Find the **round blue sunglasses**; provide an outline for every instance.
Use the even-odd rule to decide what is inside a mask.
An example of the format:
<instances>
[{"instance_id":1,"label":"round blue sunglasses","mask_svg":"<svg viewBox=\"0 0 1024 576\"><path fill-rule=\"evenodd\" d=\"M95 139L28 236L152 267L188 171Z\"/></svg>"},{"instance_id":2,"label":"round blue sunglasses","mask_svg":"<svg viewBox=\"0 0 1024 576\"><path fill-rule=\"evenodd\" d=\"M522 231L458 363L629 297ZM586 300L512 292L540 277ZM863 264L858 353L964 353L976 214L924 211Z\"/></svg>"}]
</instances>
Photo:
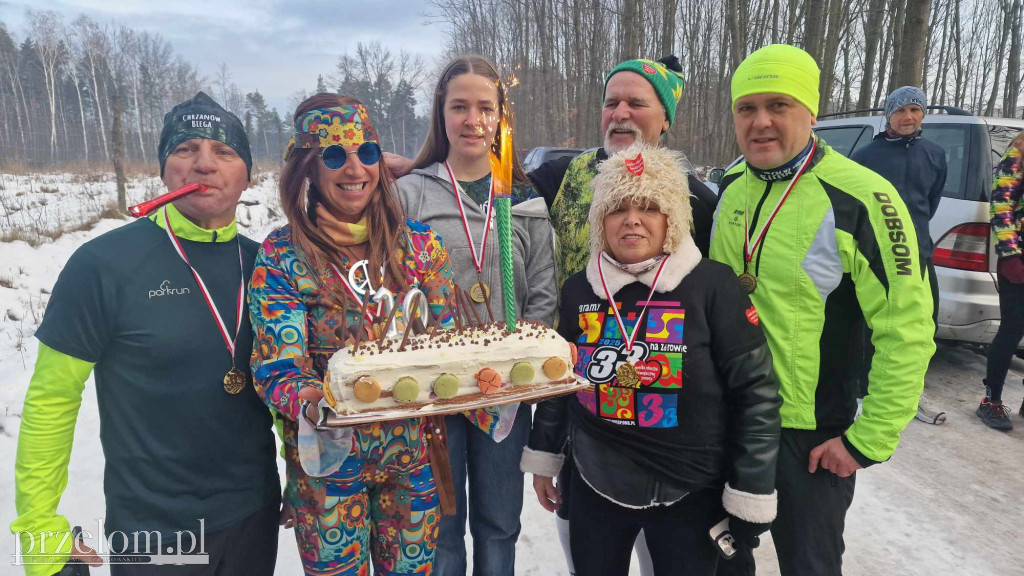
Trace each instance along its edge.
<instances>
[{"instance_id":1,"label":"round blue sunglasses","mask_svg":"<svg viewBox=\"0 0 1024 576\"><path fill-rule=\"evenodd\" d=\"M381 160L382 151L379 145L375 142L363 142L355 152L346 151L343 146L335 144L322 149L319 154L325 167L331 170L338 170L344 167L350 154L357 155L361 163L367 166L371 166L376 164Z\"/></svg>"}]
</instances>

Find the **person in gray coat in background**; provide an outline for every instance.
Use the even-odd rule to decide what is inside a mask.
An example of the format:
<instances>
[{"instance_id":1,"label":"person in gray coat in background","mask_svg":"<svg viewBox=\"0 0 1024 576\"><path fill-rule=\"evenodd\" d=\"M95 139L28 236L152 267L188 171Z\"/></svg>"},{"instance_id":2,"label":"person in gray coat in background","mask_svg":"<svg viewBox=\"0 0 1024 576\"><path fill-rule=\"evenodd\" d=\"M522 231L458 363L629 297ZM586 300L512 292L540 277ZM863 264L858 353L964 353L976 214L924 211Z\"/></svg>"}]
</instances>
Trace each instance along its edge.
<instances>
[{"instance_id":1,"label":"person in gray coat in background","mask_svg":"<svg viewBox=\"0 0 1024 576\"><path fill-rule=\"evenodd\" d=\"M457 285L468 292L480 318L488 318L486 298L495 314L501 316L504 305L498 241L493 219L490 154L495 145L505 97L495 66L484 57L472 55L455 58L441 74L434 94L429 132L409 174L398 180L399 198L409 217L430 225L445 241ZM446 417L449 451L456 494L457 516L442 516L434 574L438 576L466 575L465 525L468 514L473 543L473 575L512 576L523 501L523 476L518 463L531 429L531 407L519 406L508 436L496 443L461 414ZM512 211L514 259L514 279L517 318L538 321L551 326L556 313L557 299L554 237L544 199L538 196L524 173L517 157L513 159ZM470 485L467 509L466 480Z\"/></svg>"}]
</instances>

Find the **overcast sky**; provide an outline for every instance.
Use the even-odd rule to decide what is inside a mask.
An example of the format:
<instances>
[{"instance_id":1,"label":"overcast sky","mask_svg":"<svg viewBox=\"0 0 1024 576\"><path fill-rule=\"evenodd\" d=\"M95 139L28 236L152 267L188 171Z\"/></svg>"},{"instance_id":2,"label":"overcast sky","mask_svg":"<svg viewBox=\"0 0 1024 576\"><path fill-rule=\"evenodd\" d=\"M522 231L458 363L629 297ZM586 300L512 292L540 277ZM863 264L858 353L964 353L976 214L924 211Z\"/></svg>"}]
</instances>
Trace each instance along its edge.
<instances>
[{"instance_id":1,"label":"overcast sky","mask_svg":"<svg viewBox=\"0 0 1024 576\"><path fill-rule=\"evenodd\" d=\"M338 57L345 52L354 54L357 43L380 40L396 54L401 49L420 55L432 70L447 38L447 30L436 24L427 24L429 6L422 0L329 0L321 2L291 2L266 0L0 0L0 17L19 42L25 38L25 10L57 10L69 23L82 12L100 23L122 24L136 30L160 33L185 58L212 82L221 61L227 64L235 82L243 93L259 89L269 103L285 115L289 114L290 96L301 90L312 91L316 86L317 74L335 74Z\"/></svg>"}]
</instances>

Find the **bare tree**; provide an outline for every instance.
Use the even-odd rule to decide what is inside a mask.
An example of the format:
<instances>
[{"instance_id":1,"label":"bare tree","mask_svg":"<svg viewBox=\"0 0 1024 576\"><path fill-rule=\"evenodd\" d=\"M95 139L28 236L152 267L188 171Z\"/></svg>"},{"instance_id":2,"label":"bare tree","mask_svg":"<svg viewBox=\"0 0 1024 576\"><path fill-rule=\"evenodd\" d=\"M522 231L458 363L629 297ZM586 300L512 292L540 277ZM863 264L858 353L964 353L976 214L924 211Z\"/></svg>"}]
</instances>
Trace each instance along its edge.
<instances>
[{"instance_id":1,"label":"bare tree","mask_svg":"<svg viewBox=\"0 0 1024 576\"><path fill-rule=\"evenodd\" d=\"M923 81L923 68L928 36L928 21L930 10L930 0L906 0L906 10L902 35L902 45L899 55L894 84L899 85L921 86Z\"/></svg>"},{"instance_id":2,"label":"bare tree","mask_svg":"<svg viewBox=\"0 0 1024 576\"><path fill-rule=\"evenodd\" d=\"M1021 71L1020 61L1021 41L1022 13L1024 6L1023 0L1001 0L1001 7L1008 17L1004 21L1005 25L1003 29L1010 38L1010 45L1007 53L1007 68L1004 86L1004 94L1002 110L1004 115L1010 117L1016 116L1017 103L1020 93Z\"/></svg>"},{"instance_id":3,"label":"bare tree","mask_svg":"<svg viewBox=\"0 0 1024 576\"><path fill-rule=\"evenodd\" d=\"M621 23L622 31L622 43L620 53L620 60L626 60L638 58L639 53L641 26L642 0L622 0L622 16Z\"/></svg>"},{"instance_id":4,"label":"bare tree","mask_svg":"<svg viewBox=\"0 0 1024 576\"><path fill-rule=\"evenodd\" d=\"M54 11L39 12L28 10L26 15L31 32L36 39L36 44L42 65L46 88L47 103L49 108L50 130L49 144L50 148L50 159L55 161L57 150L57 97L58 75L66 54L65 47L60 38L60 31L62 24L60 15Z\"/></svg>"}]
</instances>

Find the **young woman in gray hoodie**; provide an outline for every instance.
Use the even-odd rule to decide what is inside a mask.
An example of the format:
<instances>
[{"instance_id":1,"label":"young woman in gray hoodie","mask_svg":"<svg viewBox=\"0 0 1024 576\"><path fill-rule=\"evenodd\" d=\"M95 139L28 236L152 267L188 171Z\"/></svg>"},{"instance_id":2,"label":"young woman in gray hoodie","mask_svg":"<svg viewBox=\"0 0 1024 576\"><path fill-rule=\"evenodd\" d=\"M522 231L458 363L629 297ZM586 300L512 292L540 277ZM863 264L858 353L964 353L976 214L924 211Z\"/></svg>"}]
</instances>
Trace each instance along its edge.
<instances>
[{"instance_id":1,"label":"young woman in gray hoodie","mask_svg":"<svg viewBox=\"0 0 1024 576\"><path fill-rule=\"evenodd\" d=\"M457 285L470 292L479 317L487 318L486 297L497 314L504 307L497 233L493 227L490 152L497 142L497 131L505 98L495 66L482 56L459 56L444 69L435 89L428 135L410 174L398 180L399 198L408 216L428 224L445 239ZM465 527L468 511L474 544L474 573L512 576L523 500L523 477L518 461L528 438L531 422L530 406L519 406L511 432L499 444L481 432L461 414L446 417L449 450L456 493L457 515L442 518L434 573L439 576L466 575ZM537 195L516 157L513 163L512 215L513 219L514 273L517 318L551 324L556 313L557 295L552 230L544 200ZM466 483L468 476L470 499L467 510Z\"/></svg>"}]
</instances>

